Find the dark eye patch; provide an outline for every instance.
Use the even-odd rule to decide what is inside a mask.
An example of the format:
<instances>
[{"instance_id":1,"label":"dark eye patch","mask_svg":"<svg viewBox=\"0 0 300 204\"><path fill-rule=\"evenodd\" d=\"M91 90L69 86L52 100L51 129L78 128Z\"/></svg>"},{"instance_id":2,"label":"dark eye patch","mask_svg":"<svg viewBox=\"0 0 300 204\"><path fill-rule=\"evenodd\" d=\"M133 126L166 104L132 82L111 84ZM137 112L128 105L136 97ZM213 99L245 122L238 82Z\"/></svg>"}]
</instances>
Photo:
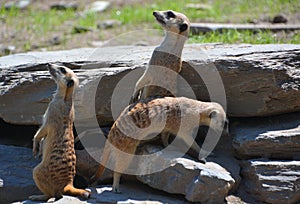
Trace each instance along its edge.
<instances>
[{"instance_id":1,"label":"dark eye patch","mask_svg":"<svg viewBox=\"0 0 300 204\"><path fill-rule=\"evenodd\" d=\"M61 73L66 74L67 73L65 68L61 67L59 68L61 72Z\"/></svg>"},{"instance_id":2,"label":"dark eye patch","mask_svg":"<svg viewBox=\"0 0 300 204\"><path fill-rule=\"evenodd\" d=\"M167 17L170 18L175 18L176 17L174 13L172 11L168 11L167 13Z\"/></svg>"},{"instance_id":3,"label":"dark eye patch","mask_svg":"<svg viewBox=\"0 0 300 204\"><path fill-rule=\"evenodd\" d=\"M74 86L74 80L71 79L67 81L67 87L69 88L73 86Z\"/></svg>"},{"instance_id":4,"label":"dark eye patch","mask_svg":"<svg viewBox=\"0 0 300 204\"><path fill-rule=\"evenodd\" d=\"M187 31L188 25L185 23L181 25L180 26L179 30L180 28L180 32L184 32L186 29Z\"/></svg>"}]
</instances>

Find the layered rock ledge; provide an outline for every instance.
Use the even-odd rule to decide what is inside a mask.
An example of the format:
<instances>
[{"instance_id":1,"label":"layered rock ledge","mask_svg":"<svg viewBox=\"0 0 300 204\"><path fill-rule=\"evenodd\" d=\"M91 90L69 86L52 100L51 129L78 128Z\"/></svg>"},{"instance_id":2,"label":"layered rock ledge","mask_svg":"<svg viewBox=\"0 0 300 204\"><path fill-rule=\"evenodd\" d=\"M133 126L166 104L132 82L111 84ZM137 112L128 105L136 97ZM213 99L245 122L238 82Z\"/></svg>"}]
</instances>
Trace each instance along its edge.
<instances>
[{"instance_id":1,"label":"layered rock ledge","mask_svg":"<svg viewBox=\"0 0 300 204\"><path fill-rule=\"evenodd\" d=\"M197 99L207 101L212 100L222 103L228 110L228 115L238 117L266 116L292 112L300 110L299 100L300 96L299 88L300 84L300 70L296 68L300 66L300 45L220 45L216 44L196 45L192 44L185 47L183 55L184 62L180 82L178 87L179 91L178 96L186 96L191 97L194 93ZM82 103L81 99L93 101L96 105L96 115L101 126L113 123L113 118L111 109L114 92L123 93L126 98L115 98L121 102L120 109L128 103L135 84L149 60L154 47L146 46L118 46L93 49L86 48L66 51L46 52L35 52L12 55L0 58L0 117L9 123L20 124L40 124L42 115L45 110L55 88L54 82L50 78L44 63L61 63L75 70L81 81L79 99L76 104L79 112L83 113L84 117L89 117ZM96 96L92 91L91 87L92 83L99 83ZM193 94L187 91L191 86ZM122 83L125 79L126 85Z\"/></svg>"}]
</instances>

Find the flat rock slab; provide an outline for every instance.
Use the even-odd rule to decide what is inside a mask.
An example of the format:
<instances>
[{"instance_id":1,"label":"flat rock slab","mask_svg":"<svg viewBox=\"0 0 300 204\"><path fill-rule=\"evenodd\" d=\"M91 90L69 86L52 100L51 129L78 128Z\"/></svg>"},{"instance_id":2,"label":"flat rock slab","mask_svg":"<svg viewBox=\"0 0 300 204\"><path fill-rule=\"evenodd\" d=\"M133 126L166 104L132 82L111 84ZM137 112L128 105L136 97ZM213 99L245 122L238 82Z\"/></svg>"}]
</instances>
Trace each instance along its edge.
<instances>
[{"instance_id":1,"label":"flat rock slab","mask_svg":"<svg viewBox=\"0 0 300 204\"><path fill-rule=\"evenodd\" d=\"M300 30L300 24L250 24L227 24L207 23L192 23L191 26L191 32L194 34L198 34L208 32L217 31L232 30L243 31L247 30L254 31L264 30L273 31L289 31Z\"/></svg>"},{"instance_id":2,"label":"flat rock slab","mask_svg":"<svg viewBox=\"0 0 300 204\"><path fill-rule=\"evenodd\" d=\"M247 189L255 198L264 202L275 204L288 203L296 203L300 201L300 193L299 189L300 185L300 161L279 161L257 160L249 160L242 163L242 174L244 179L243 182Z\"/></svg>"},{"instance_id":3,"label":"flat rock slab","mask_svg":"<svg viewBox=\"0 0 300 204\"><path fill-rule=\"evenodd\" d=\"M32 175L32 170L39 162L32 155L32 149L21 147L8 146L4 145L0 145L0 203L9 203L13 202L24 203L37 203L39 202L25 201L30 195L37 194L42 194L35 185ZM172 195L159 191L153 189L135 180L135 182L129 180L121 184L123 194L116 194L111 191L111 185L107 186L99 186L96 188L91 188L93 194L91 199L84 201L80 200L80 199L68 196L64 196L64 198L57 201L54 203L122 203L126 204L133 203L147 203L151 204L162 203L188 203L183 196ZM86 153L80 153L76 155L82 160L86 157Z\"/></svg>"},{"instance_id":4,"label":"flat rock slab","mask_svg":"<svg viewBox=\"0 0 300 204\"><path fill-rule=\"evenodd\" d=\"M278 159L292 159L300 160L300 113L293 113L289 114L286 114L274 117L265 118L245 119L239 119L239 122L232 122L231 133L234 135L233 146L235 148L236 152L240 158L261 158L259 157Z\"/></svg>"},{"instance_id":5,"label":"flat rock slab","mask_svg":"<svg viewBox=\"0 0 300 204\"><path fill-rule=\"evenodd\" d=\"M148 46L117 46L93 49L85 48L75 50L48 52L36 52L0 57L0 117L8 122L18 124L40 124L42 116L55 89L55 85L46 68L45 63L52 63L59 62L75 70L81 81L76 109L86 122L96 111L96 116L100 125L109 125L120 112L128 104L136 82L143 72L152 54L154 47ZM184 61L178 88L178 96L190 97L194 94L197 99L207 101L211 100L221 103L227 110L229 116L245 117L256 116L265 116L300 111L300 90L300 71L299 67L300 45L242 45L193 44L185 46L183 56ZM93 89L93 83L99 84L97 90ZM186 90L192 90L192 94Z\"/></svg>"},{"instance_id":6,"label":"flat rock slab","mask_svg":"<svg viewBox=\"0 0 300 204\"><path fill-rule=\"evenodd\" d=\"M32 175L32 171L34 167L39 163L32 155L32 150L28 148L10 146L0 145L0 180L2 180L2 185L0 184L0 203L7 203L15 201L27 199L29 195L36 194L40 194L40 192L35 185Z\"/></svg>"},{"instance_id":7,"label":"flat rock slab","mask_svg":"<svg viewBox=\"0 0 300 204\"><path fill-rule=\"evenodd\" d=\"M123 190L121 194L112 193L112 189L111 185L107 186L97 186L96 188L92 188L92 197L86 201L75 197L67 196L63 196L63 198L52 203L59 204L74 204L72 203L85 204L99 203L114 204L162 204L167 203L182 204L186 204L190 203L183 198L183 196L174 195L170 195L150 188L140 183L139 184L130 182L125 183L121 184ZM33 202L29 200L21 201L17 203L31 204L35 204L40 202Z\"/></svg>"}]
</instances>

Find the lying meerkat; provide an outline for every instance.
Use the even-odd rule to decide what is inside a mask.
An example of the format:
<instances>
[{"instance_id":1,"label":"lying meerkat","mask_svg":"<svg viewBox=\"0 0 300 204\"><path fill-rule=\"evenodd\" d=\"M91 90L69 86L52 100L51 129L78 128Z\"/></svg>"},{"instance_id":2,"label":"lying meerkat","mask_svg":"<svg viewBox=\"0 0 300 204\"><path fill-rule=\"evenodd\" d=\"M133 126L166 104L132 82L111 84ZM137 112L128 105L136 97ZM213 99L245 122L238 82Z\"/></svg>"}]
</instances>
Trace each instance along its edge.
<instances>
[{"instance_id":1,"label":"lying meerkat","mask_svg":"<svg viewBox=\"0 0 300 204\"><path fill-rule=\"evenodd\" d=\"M90 192L82 189L78 189L73 186L73 181L75 174L76 157L75 155L73 129L74 113L73 99L74 91L79 82L77 77L74 72L66 67L48 64L48 68L51 75L57 85L57 90L44 115L42 125L35 135L33 141L33 155L36 156L39 151L39 144L43 138L42 161L33 169L33 177L35 182L38 187L45 195L33 195L28 198L32 200L42 200L44 201L54 197L56 199L61 198L63 194L74 196L80 196L86 199L90 197Z\"/></svg>"},{"instance_id":2,"label":"lying meerkat","mask_svg":"<svg viewBox=\"0 0 300 204\"><path fill-rule=\"evenodd\" d=\"M149 135L155 133L159 133L162 129L175 134L183 140L187 145L192 146L194 143L193 134L193 130L200 125L210 126L214 130L219 133L223 132L224 128L227 132L227 122L226 115L221 105L211 102L203 102L183 97L176 98L174 97L164 97L166 98L148 99L131 105L125 108L113 125L109 133L102 155L102 161L97 171L90 181L91 184L95 184L104 171L105 167L109 159L114 162L113 192L119 192L119 182L121 175L128 167L139 143ZM133 156L125 158L121 156L118 156L116 149Z\"/></svg>"},{"instance_id":3,"label":"lying meerkat","mask_svg":"<svg viewBox=\"0 0 300 204\"><path fill-rule=\"evenodd\" d=\"M158 97L175 96L177 91L177 80L178 74L181 70L182 65L182 61L181 56L185 41L187 40L190 28L190 23L188 18L184 14L180 13L170 10L166 11L158 11L152 12L158 23L162 26L165 31L165 37L163 41L159 46L155 48L148 65L144 73L141 77L137 82L135 87L134 94L133 98L131 102L136 102L142 99L156 96ZM162 133L161 135L162 141L164 146L168 146L169 134L167 133Z\"/></svg>"}]
</instances>

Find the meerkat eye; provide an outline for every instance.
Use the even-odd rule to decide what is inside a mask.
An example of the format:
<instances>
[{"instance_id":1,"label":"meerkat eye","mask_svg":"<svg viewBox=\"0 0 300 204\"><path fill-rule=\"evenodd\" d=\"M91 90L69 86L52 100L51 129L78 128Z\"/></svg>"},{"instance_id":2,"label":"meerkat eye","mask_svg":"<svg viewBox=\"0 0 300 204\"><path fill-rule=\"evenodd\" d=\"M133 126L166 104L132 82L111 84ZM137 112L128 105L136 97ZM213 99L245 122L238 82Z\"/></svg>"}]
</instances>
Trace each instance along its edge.
<instances>
[{"instance_id":1,"label":"meerkat eye","mask_svg":"<svg viewBox=\"0 0 300 204\"><path fill-rule=\"evenodd\" d=\"M60 68L61 73L66 74L67 73L65 68L61 67Z\"/></svg>"},{"instance_id":2,"label":"meerkat eye","mask_svg":"<svg viewBox=\"0 0 300 204\"><path fill-rule=\"evenodd\" d=\"M170 18L175 18L176 17L174 13L172 11L168 11L167 13L167 17Z\"/></svg>"},{"instance_id":3,"label":"meerkat eye","mask_svg":"<svg viewBox=\"0 0 300 204\"><path fill-rule=\"evenodd\" d=\"M181 25L180 26L179 30L180 28L180 32L184 32L186 29L187 31L188 25L185 23Z\"/></svg>"}]
</instances>

